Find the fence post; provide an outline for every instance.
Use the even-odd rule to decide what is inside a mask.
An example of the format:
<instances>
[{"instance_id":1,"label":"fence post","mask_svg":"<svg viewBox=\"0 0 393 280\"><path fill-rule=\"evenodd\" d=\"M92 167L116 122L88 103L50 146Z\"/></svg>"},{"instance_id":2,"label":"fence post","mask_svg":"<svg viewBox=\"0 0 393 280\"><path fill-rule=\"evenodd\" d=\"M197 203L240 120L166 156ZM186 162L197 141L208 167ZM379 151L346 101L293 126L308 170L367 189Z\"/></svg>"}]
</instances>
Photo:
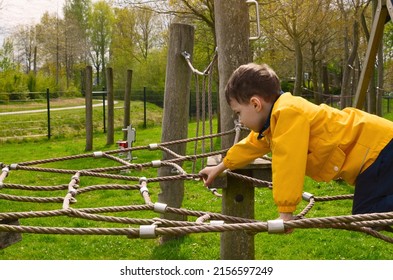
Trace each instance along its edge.
<instances>
[{"instance_id":1,"label":"fence post","mask_svg":"<svg viewBox=\"0 0 393 280\"><path fill-rule=\"evenodd\" d=\"M46 92L47 104L47 133L49 134L47 134L49 141L51 137L51 129L50 112L50 94L49 89L48 87Z\"/></svg>"},{"instance_id":2,"label":"fence post","mask_svg":"<svg viewBox=\"0 0 393 280\"><path fill-rule=\"evenodd\" d=\"M108 121L107 130L108 128L107 135L107 145L110 145L114 143L114 100L113 79L113 69L111 68L107 68L106 71L107 90L108 114Z\"/></svg>"},{"instance_id":3,"label":"fence post","mask_svg":"<svg viewBox=\"0 0 393 280\"><path fill-rule=\"evenodd\" d=\"M144 112L144 119L143 128L146 128L147 126L147 109L146 105L147 101L146 91L146 87L144 87L143 96Z\"/></svg>"},{"instance_id":4,"label":"fence post","mask_svg":"<svg viewBox=\"0 0 393 280\"><path fill-rule=\"evenodd\" d=\"M106 93L107 95L106 89L104 86L102 89L102 94L103 110L103 130L105 134L106 132Z\"/></svg>"},{"instance_id":5,"label":"fence post","mask_svg":"<svg viewBox=\"0 0 393 280\"><path fill-rule=\"evenodd\" d=\"M127 128L130 124L130 101L131 95L132 75L132 70L127 70L126 83L125 93L124 98L124 113L123 128ZM123 138L123 140L127 140L127 131L124 131Z\"/></svg>"},{"instance_id":6,"label":"fence post","mask_svg":"<svg viewBox=\"0 0 393 280\"><path fill-rule=\"evenodd\" d=\"M92 66L86 66L86 70L85 68L86 74L85 98L86 114L86 144L85 151L91 151L93 148L93 117L92 96Z\"/></svg>"}]
</instances>

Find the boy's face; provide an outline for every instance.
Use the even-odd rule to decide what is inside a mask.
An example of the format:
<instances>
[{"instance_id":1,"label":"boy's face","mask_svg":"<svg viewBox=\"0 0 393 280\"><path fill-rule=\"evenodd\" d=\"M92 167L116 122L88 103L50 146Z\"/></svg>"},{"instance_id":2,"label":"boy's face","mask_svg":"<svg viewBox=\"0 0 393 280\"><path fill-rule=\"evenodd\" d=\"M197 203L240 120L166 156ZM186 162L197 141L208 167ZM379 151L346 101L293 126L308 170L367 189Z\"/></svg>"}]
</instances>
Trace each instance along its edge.
<instances>
[{"instance_id":1,"label":"boy's face","mask_svg":"<svg viewBox=\"0 0 393 280\"><path fill-rule=\"evenodd\" d=\"M239 118L239 120L242 124L255 132L259 132L263 127L269 115L271 108L271 104L264 101L264 99L258 96L253 96L248 103L240 103L234 99L231 99L229 104L231 108L234 112Z\"/></svg>"}]
</instances>

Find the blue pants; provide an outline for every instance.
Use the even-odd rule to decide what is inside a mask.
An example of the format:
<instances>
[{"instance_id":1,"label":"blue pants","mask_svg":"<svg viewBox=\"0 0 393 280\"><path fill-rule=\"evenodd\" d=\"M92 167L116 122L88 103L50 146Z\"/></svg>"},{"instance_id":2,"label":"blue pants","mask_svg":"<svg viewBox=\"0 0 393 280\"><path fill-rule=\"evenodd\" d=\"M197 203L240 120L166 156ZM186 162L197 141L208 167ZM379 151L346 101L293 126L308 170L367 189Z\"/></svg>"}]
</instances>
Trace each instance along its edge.
<instances>
[{"instance_id":1,"label":"blue pants","mask_svg":"<svg viewBox=\"0 0 393 280\"><path fill-rule=\"evenodd\" d=\"M356 178L355 189L352 212L354 214L376 213L393 211L393 140L391 140L381 152L374 163L371 165Z\"/></svg>"}]
</instances>

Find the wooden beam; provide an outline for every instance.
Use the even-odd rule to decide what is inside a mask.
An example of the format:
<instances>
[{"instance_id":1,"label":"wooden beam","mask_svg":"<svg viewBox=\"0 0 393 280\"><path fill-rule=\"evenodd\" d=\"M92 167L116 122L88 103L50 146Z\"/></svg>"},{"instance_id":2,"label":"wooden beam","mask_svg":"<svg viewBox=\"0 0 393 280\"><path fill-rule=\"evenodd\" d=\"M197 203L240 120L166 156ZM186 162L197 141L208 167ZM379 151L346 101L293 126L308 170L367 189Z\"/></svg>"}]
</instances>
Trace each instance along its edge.
<instances>
[{"instance_id":1,"label":"wooden beam","mask_svg":"<svg viewBox=\"0 0 393 280\"><path fill-rule=\"evenodd\" d=\"M380 43L381 43L384 29L384 25L388 16L388 9L385 0L379 0L373 23L365 59L361 73L360 82L357 88L354 102L353 106L359 109L363 109L366 97L367 90L372 74L373 74L377 51ZM390 6L393 4L389 2Z\"/></svg>"}]
</instances>

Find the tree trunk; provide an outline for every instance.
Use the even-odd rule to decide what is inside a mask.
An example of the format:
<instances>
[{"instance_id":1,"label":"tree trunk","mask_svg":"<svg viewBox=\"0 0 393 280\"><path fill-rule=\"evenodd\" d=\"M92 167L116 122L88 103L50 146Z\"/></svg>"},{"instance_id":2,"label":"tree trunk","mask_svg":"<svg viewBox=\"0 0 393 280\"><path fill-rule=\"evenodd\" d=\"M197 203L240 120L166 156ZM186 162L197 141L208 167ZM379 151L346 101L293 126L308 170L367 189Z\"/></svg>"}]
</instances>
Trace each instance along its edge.
<instances>
[{"instance_id":1,"label":"tree trunk","mask_svg":"<svg viewBox=\"0 0 393 280\"><path fill-rule=\"evenodd\" d=\"M353 27L353 47L351 53L348 58L345 65L343 66L344 70L341 88L341 95L340 99L341 103L341 108L344 108L351 105L351 73L353 68L354 62L357 56L358 47L359 43L359 35L358 37L359 29L359 25L357 21L355 21Z\"/></svg>"},{"instance_id":2,"label":"tree trunk","mask_svg":"<svg viewBox=\"0 0 393 280\"><path fill-rule=\"evenodd\" d=\"M295 64L295 79L294 90L293 94L299 96L303 95L302 94L303 71L303 56L300 43L296 40L295 41L295 55L296 59Z\"/></svg>"},{"instance_id":3,"label":"tree trunk","mask_svg":"<svg viewBox=\"0 0 393 280\"><path fill-rule=\"evenodd\" d=\"M323 63L322 68L322 77L323 89L323 93L327 98L330 94L329 85L329 77L326 63Z\"/></svg>"},{"instance_id":4,"label":"tree trunk","mask_svg":"<svg viewBox=\"0 0 393 280\"><path fill-rule=\"evenodd\" d=\"M377 83L376 104L376 113L379 117L383 115L382 108L382 100L383 100L382 96L384 92L383 87L384 89L384 65L383 61L384 57L383 52L383 48L382 43L379 47L378 54L378 60L379 62L377 68Z\"/></svg>"},{"instance_id":5,"label":"tree trunk","mask_svg":"<svg viewBox=\"0 0 393 280\"><path fill-rule=\"evenodd\" d=\"M313 43L311 47L312 57L312 69L311 78L313 86L312 87L314 98L314 100L315 104L319 104L318 105L322 103L322 96L320 93L318 88L319 80L318 65L317 67L318 62L316 59L315 43L314 45Z\"/></svg>"}]
</instances>

